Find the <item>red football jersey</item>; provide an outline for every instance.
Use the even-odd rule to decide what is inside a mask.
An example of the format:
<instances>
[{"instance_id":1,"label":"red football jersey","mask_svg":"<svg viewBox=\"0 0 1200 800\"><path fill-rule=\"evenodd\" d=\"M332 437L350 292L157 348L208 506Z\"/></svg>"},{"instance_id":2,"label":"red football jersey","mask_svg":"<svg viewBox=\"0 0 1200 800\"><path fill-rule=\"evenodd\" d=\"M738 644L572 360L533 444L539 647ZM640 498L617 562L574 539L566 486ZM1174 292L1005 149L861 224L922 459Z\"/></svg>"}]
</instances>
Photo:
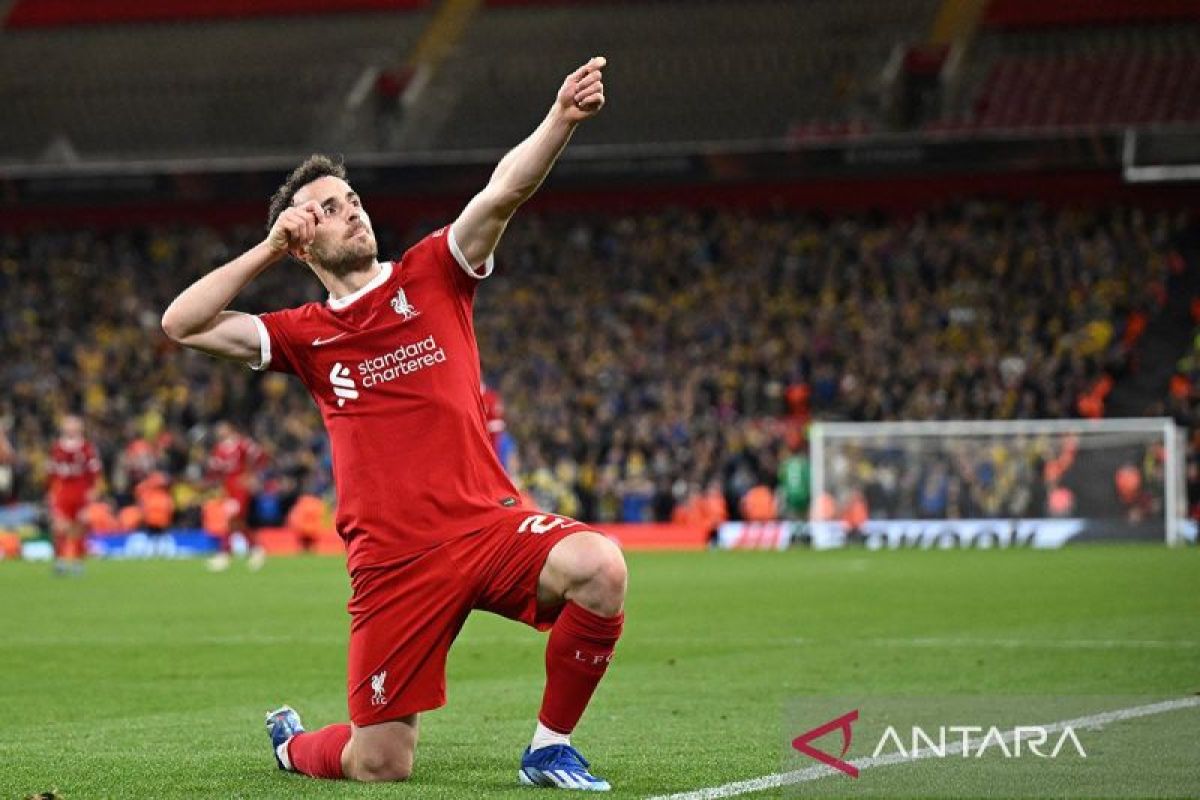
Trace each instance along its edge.
<instances>
[{"instance_id":1,"label":"red football jersey","mask_svg":"<svg viewBox=\"0 0 1200 800\"><path fill-rule=\"evenodd\" d=\"M229 438L216 442L209 455L207 467L210 477L221 481L228 494L237 495L246 492L244 477L248 472L261 466L263 459L262 449L250 438L240 434Z\"/></svg>"},{"instance_id":2,"label":"red football jersey","mask_svg":"<svg viewBox=\"0 0 1200 800\"><path fill-rule=\"evenodd\" d=\"M396 562L440 542L484 528L519 501L519 495L497 459L488 434L480 392L481 374L472 316L474 294L479 280L492 272L490 257L480 273L466 264L448 226L428 236L408 250L399 262L384 262L377 277L349 296L259 316L262 354L257 367L298 374L319 407L331 440L337 497L336 528L347 545L349 571Z\"/></svg>"},{"instance_id":3,"label":"red football jersey","mask_svg":"<svg viewBox=\"0 0 1200 800\"><path fill-rule=\"evenodd\" d=\"M52 445L49 464L50 490L56 502L80 502L94 486L101 470L101 463L95 447L87 439L71 440L60 438Z\"/></svg>"}]
</instances>

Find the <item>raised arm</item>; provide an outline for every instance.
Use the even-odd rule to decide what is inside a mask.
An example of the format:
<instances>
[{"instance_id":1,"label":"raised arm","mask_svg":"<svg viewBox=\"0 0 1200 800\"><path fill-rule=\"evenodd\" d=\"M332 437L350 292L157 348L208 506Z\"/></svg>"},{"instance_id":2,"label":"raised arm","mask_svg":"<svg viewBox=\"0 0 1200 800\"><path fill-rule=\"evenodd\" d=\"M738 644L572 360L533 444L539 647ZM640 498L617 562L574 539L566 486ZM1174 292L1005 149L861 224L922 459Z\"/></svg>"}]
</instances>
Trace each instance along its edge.
<instances>
[{"instance_id":1,"label":"raised arm","mask_svg":"<svg viewBox=\"0 0 1200 800\"><path fill-rule=\"evenodd\" d=\"M482 264L492 253L512 215L540 186L580 122L598 113L605 103L601 71L607 63L604 57L594 57L566 77L547 116L532 134L514 148L500 161L486 187L469 202L452 226L454 237L465 259L472 265Z\"/></svg>"},{"instance_id":2,"label":"raised arm","mask_svg":"<svg viewBox=\"0 0 1200 800\"><path fill-rule=\"evenodd\" d=\"M164 333L173 340L187 347L228 359L257 363L260 351L260 339L257 320L251 315L225 309L228 305L249 282L268 267L283 259L290 249L298 249L312 243L316 226L320 223L320 208L314 201L284 211L273 226L267 238L241 255L200 278L177 296L164 313L161 322Z\"/></svg>"}]
</instances>

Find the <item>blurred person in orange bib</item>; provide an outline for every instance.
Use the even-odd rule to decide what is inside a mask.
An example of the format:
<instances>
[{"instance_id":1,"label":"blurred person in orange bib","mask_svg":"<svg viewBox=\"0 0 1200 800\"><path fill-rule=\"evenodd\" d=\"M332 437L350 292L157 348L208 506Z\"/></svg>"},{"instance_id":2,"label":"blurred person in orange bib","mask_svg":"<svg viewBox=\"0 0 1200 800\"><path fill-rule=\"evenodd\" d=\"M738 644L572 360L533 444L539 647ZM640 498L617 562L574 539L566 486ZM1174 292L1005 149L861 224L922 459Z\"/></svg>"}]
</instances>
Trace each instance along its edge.
<instances>
[{"instance_id":1,"label":"blurred person in orange bib","mask_svg":"<svg viewBox=\"0 0 1200 800\"><path fill-rule=\"evenodd\" d=\"M135 486L134 494L141 513L142 521L147 533L154 541L156 550L160 546L162 536L173 522L175 511L175 504L170 491L170 483L162 472L154 471Z\"/></svg>"},{"instance_id":2,"label":"blurred person in orange bib","mask_svg":"<svg viewBox=\"0 0 1200 800\"><path fill-rule=\"evenodd\" d=\"M314 552L317 540L324 531L328 509L326 503L320 498L314 495L305 494L298 497L288 514L286 520L288 529L293 532L302 551L307 553Z\"/></svg>"}]
</instances>

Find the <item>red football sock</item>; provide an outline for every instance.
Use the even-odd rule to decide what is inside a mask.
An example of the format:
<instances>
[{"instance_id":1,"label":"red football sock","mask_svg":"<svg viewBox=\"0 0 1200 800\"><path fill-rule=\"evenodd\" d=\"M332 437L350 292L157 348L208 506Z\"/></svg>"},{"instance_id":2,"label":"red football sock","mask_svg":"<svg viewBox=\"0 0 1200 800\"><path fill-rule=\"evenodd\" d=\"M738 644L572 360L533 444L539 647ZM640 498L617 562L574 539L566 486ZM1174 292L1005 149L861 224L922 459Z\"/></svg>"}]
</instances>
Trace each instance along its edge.
<instances>
[{"instance_id":1,"label":"red football sock","mask_svg":"<svg viewBox=\"0 0 1200 800\"><path fill-rule=\"evenodd\" d=\"M292 766L296 771L316 778L339 779L344 777L341 759L342 752L351 736L351 727L347 724L330 725L313 732L300 733L291 738L287 747L288 755Z\"/></svg>"},{"instance_id":2,"label":"red football sock","mask_svg":"<svg viewBox=\"0 0 1200 800\"><path fill-rule=\"evenodd\" d=\"M55 543L56 557L62 560L71 561L82 560L85 555L85 548L82 538L64 534Z\"/></svg>"},{"instance_id":3,"label":"red football sock","mask_svg":"<svg viewBox=\"0 0 1200 800\"><path fill-rule=\"evenodd\" d=\"M602 617L572 602L568 602L560 614L550 633L545 656L547 680L538 719L546 727L563 734L571 733L581 717L607 668L622 630L624 615L620 613L613 617Z\"/></svg>"}]
</instances>

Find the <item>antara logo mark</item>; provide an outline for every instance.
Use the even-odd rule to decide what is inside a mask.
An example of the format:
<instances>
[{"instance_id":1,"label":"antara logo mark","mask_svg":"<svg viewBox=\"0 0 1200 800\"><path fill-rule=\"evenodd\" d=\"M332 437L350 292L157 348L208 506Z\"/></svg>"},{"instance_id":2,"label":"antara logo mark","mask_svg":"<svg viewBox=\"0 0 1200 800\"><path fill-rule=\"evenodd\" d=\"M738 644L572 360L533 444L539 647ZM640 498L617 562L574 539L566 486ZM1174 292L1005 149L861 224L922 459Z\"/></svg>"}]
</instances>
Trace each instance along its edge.
<instances>
[{"instance_id":1,"label":"antara logo mark","mask_svg":"<svg viewBox=\"0 0 1200 800\"><path fill-rule=\"evenodd\" d=\"M856 709L802 734L792 741L792 746L798 751L854 778L859 777L859 769L853 764L843 760L850 747L852 738L852 724L859 719L859 711ZM835 757L812 746L811 741L818 739L835 730L840 730L842 737L842 748L839 756Z\"/></svg>"}]
</instances>

